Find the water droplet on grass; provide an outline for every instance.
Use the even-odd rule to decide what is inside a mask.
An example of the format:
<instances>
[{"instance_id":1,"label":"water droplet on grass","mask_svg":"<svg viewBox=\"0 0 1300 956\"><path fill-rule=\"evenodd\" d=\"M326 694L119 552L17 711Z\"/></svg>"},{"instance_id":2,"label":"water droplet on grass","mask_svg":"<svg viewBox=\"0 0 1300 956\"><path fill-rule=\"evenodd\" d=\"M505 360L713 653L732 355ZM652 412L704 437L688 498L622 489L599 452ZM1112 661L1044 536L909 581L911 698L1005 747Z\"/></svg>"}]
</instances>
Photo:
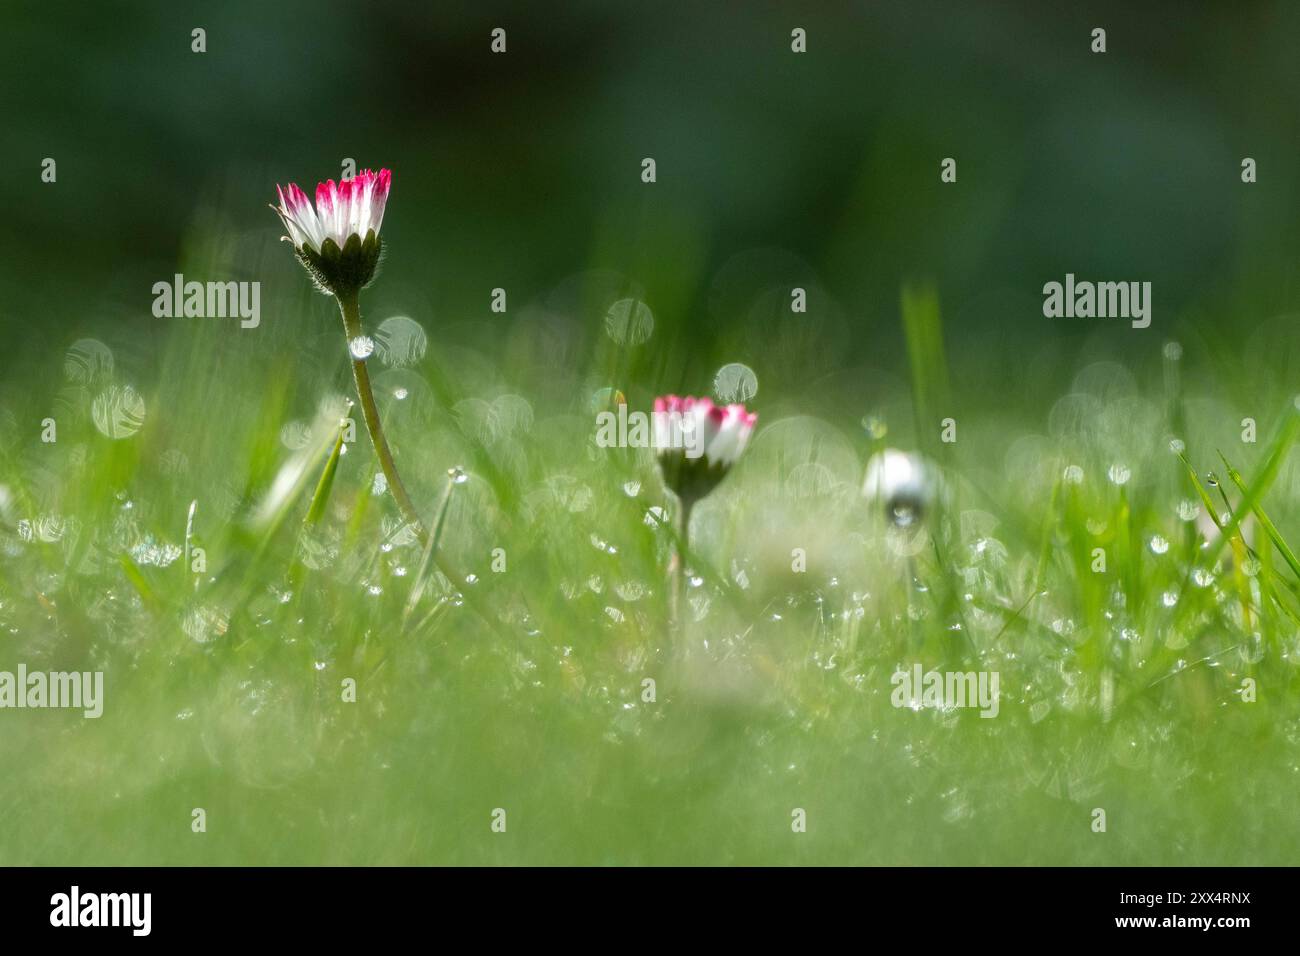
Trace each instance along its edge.
<instances>
[{"instance_id":1,"label":"water droplet on grass","mask_svg":"<svg viewBox=\"0 0 1300 956\"><path fill-rule=\"evenodd\" d=\"M64 374L69 381L79 385L90 385L108 380L112 375L114 368L113 354L107 345L95 339L87 338L75 341L66 354L64 365Z\"/></svg>"},{"instance_id":2,"label":"water droplet on grass","mask_svg":"<svg viewBox=\"0 0 1300 956\"><path fill-rule=\"evenodd\" d=\"M360 335L351 339L348 344L351 355L358 360L366 360L374 351L376 346L374 340L368 336L364 335Z\"/></svg>"},{"instance_id":3,"label":"water droplet on grass","mask_svg":"<svg viewBox=\"0 0 1300 956\"><path fill-rule=\"evenodd\" d=\"M1149 541L1150 550L1155 554L1160 555L1166 554L1169 549L1169 543L1166 539L1159 535L1153 535Z\"/></svg>"},{"instance_id":4,"label":"water droplet on grass","mask_svg":"<svg viewBox=\"0 0 1300 956\"><path fill-rule=\"evenodd\" d=\"M206 643L225 633L228 627L228 618L218 609L210 607L199 607L190 612L182 623L182 628L191 639L198 643Z\"/></svg>"},{"instance_id":5,"label":"water droplet on grass","mask_svg":"<svg viewBox=\"0 0 1300 956\"><path fill-rule=\"evenodd\" d=\"M646 594L646 589L644 585L636 581L626 581L615 586L614 590L622 600L629 602L634 602L641 599Z\"/></svg>"},{"instance_id":6,"label":"water droplet on grass","mask_svg":"<svg viewBox=\"0 0 1300 956\"><path fill-rule=\"evenodd\" d=\"M632 299L621 299L611 305L605 316L605 327L608 335L616 342L623 345L639 345L647 341L652 335L655 323L653 313L645 303Z\"/></svg>"},{"instance_id":7,"label":"water droplet on grass","mask_svg":"<svg viewBox=\"0 0 1300 956\"><path fill-rule=\"evenodd\" d=\"M447 470L448 474L453 483L457 485L463 484L467 481L469 476L462 466L455 466Z\"/></svg>"},{"instance_id":8,"label":"water droplet on grass","mask_svg":"<svg viewBox=\"0 0 1300 956\"><path fill-rule=\"evenodd\" d=\"M419 323L405 315L397 315L384 320L377 328L375 335L379 358L388 367L404 367L418 363L424 357L427 347L427 335Z\"/></svg>"},{"instance_id":9,"label":"water droplet on grass","mask_svg":"<svg viewBox=\"0 0 1300 956\"><path fill-rule=\"evenodd\" d=\"M746 365L739 363L729 363L720 368L716 374L713 383L714 394L718 401L727 404L748 402L756 395L758 387L756 374Z\"/></svg>"},{"instance_id":10,"label":"water droplet on grass","mask_svg":"<svg viewBox=\"0 0 1300 956\"><path fill-rule=\"evenodd\" d=\"M143 424L146 413L145 401L130 385L120 386L111 386L98 394L92 404L92 418L97 429L108 438L116 440L125 439L137 433Z\"/></svg>"},{"instance_id":11,"label":"water droplet on grass","mask_svg":"<svg viewBox=\"0 0 1300 956\"><path fill-rule=\"evenodd\" d=\"M876 416L865 416L861 422L862 426L868 437L874 440L881 440L886 437L888 430L887 425L883 419Z\"/></svg>"}]
</instances>

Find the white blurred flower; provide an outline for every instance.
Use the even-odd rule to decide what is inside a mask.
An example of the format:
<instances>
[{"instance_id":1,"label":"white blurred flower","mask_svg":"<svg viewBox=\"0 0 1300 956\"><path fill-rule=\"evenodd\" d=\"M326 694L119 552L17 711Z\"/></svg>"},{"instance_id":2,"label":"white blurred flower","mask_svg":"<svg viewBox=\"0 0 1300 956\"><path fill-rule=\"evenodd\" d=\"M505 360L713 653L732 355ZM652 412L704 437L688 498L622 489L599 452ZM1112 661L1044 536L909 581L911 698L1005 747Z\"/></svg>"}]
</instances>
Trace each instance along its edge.
<instances>
[{"instance_id":1,"label":"white blurred flower","mask_svg":"<svg viewBox=\"0 0 1300 956\"><path fill-rule=\"evenodd\" d=\"M923 519L933 503L937 484L932 468L920 454L903 452L893 449L885 449L871 457L867 464L863 494L869 501L882 507L887 519L898 526L907 526Z\"/></svg>"}]
</instances>

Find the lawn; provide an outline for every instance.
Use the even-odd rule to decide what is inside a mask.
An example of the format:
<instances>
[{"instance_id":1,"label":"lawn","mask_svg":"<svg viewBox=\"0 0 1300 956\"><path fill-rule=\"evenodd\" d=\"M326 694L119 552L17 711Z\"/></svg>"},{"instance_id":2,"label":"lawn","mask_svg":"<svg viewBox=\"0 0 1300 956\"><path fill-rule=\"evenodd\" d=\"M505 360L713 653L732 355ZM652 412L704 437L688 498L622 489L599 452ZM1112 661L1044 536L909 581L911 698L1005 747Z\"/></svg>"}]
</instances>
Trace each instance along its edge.
<instances>
[{"instance_id":1,"label":"lawn","mask_svg":"<svg viewBox=\"0 0 1300 956\"><path fill-rule=\"evenodd\" d=\"M231 333L223 320L200 319L161 351L162 374L131 415L104 407L125 385L109 344L82 339L32 372L32 388L4 417L0 607L7 665L105 673L104 716L40 709L4 713L1 857L6 863L879 863L1146 864L1290 862L1297 851L1297 575L1284 535L1294 529L1292 444L1300 411L1277 393L1251 445L1232 415L1192 385L1217 357L1170 343L1145 367L1100 360L1080 367L1038 419L974 411L924 435L926 408L958 408L934 290L906 289L900 301L913 381L840 426L732 370L715 384L745 390L762 412L753 441L729 475L693 510L682 611L669 615L675 501L650 450L598 446L595 415L620 400L649 409L644 381L601 371L636 365L653 343L626 344L619 322L516 323L495 355L443 347L415 316L376 322L371 379L400 466L438 539L433 560L394 506L364 430L338 442L351 388L345 343L331 300L305 292L285 254L283 304L268 310L270 334L301 336L298 350ZM937 480L933 508L899 527L862 489L868 456L891 444L924 449ZM997 672L1001 688L996 718L968 708L893 705L891 677L916 665L945 672ZM59 427L51 443L18 428L52 408ZM589 357L585 367L547 361L561 343Z\"/></svg>"},{"instance_id":2,"label":"lawn","mask_svg":"<svg viewBox=\"0 0 1300 956\"><path fill-rule=\"evenodd\" d=\"M1223 5L871 3L789 6L538 4L335 5L234 0L217 8L23 9L6 18L0 87L12 92L0 267L0 701L10 672L103 674L102 712L0 706L0 864L1293 864L1300 859L1300 503L1296 57L1300 7L1282 2ZM306 187L371 167L392 169L378 272L354 309L313 288L294 252L329 286L341 265L266 208L290 180ZM669 395L745 404L758 423L729 471L686 480L676 457L629 445L627 424ZM911 497L882 492L887 461L918 476ZM393 464L386 468L365 418L381 423Z\"/></svg>"}]
</instances>

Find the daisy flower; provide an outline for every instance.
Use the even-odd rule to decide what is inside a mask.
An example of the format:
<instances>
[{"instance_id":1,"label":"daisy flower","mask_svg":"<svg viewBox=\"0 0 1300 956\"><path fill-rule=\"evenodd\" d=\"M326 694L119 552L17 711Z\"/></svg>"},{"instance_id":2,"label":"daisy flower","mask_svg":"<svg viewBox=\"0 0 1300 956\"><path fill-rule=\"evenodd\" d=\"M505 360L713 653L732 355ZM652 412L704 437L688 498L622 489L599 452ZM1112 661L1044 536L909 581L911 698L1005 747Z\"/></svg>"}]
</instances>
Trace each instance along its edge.
<instances>
[{"instance_id":1,"label":"daisy flower","mask_svg":"<svg viewBox=\"0 0 1300 956\"><path fill-rule=\"evenodd\" d=\"M361 289L373 278L382 247L379 235L391 185L391 171L383 168L377 174L367 169L348 180L322 182L317 185L315 206L298 184L276 187L280 205L272 207L280 218L288 234L284 238L292 244L299 259L322 290L335 295Z\"/></svg>"},{"instance_id":2,"label":"daisy flower","mask_svg":"<svg viewBox=\"0 0 1300 956\"><path fill-rule=\"evenodd\" d=\"M391 171L382 168L378 174L366 169L350 180L319 182L314 207L303 190L295 184L276 188L280 205L271 207L280 217L299 260L322 291L337 298L351 355L354 379L367 430L378 457L389 490L407 521L424 536L417 510L397 472L395 461L383 430L366 362L371 350L354 348L353 343L364 342L359 303L359 293L373 278L383 247L379 236L391 184Z\"/></svg>"},{"instance_id":3,"label":"daisy flower","mask_svg":"<svg viewBox=\"0 0 1300 956\"><path fill-rule=\"evenodd\" d=\"M744 451L755 427L757 416L740 404L715 405L710 399L669 395L654 399L652 442L667 485L685 502L693 503L708 493L718 484Z\"/></svg>"},{"instance_id":4,"label":"daisy flower","mask_svg":"<svg viewBox=\"0 0 1300 956\"><path fill-rule=\"evenodd\" d=\"M695 504L713 490L743 453L754 431L757 416L740 404L716 405L709 399L668 395L654 399L652 422L652 442L665 484L678 498L681 507L674 521L678 545L668 567L669 617L672 629L684 638L682 610L691 513Z\"/></svg>"}]
</instances>

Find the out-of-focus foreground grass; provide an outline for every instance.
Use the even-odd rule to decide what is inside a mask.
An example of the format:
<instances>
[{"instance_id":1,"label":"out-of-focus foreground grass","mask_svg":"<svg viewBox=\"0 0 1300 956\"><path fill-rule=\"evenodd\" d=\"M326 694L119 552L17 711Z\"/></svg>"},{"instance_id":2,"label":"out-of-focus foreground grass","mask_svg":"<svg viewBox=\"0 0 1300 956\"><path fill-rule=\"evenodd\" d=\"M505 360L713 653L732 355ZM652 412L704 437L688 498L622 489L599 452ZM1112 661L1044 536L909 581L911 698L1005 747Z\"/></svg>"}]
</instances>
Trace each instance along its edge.
<instances>
[{"instance_id":1,"label":"out-of-focus foreground grass","mask_svg":"<svg viewBox=\"0 0 1300 956\"><path fill-rule=\"evenodd\" d=\"M350 392L344 340L330 302L308 292L285 249L198 243L193 256L262 256L263 328L253 336L226 320L189 320L152 344L124 335L78 340L26 370L0 411L0 666L106 672L106 709L98 721L61 711L6 711L0 741L0 861L7 863L1289 863L1298 849L1293 793L1300 774L1296 579L1255 518L1243 523L1254 550L1220 540L1203 519L1208 501L1224 514L1244 500L1215 453L1221 448L1278 528L1295 534L1297 473L1289 447L1297 414L1282 364L1287 324L1267 325L1233 357L1193 339L1131 364L1084 354L1054 383L1038 380L1039 405L961 387L988 356L967 351L947 368L935 298L908 291L903 308L915 379L867 370L798 387L800 362L816 363L805 319L769 302L757 320L776 352L749 351L755 377L724 375L714 385L756 387L760 430L740 465L694 515L695 567L684 636L668 634L664 571L672 547L652 509L674 509L648 452L597 448L593 416L620 389L634 410L681 381L657 351L656 330L610 305L655 296L611 271L582 272L500 320L499 348L475 351L380 281L363 299L377 390L402 472L429 514L450 486L441 551L459 579L420 576L420 550L384 492L364 430L348 445L319 521L303 523ZM925 448L943 469L944 501L920 529L891 530L860 496L865 458L882 444ZM1001 673L1000 715L891 707L890 675L910 665ZM732 273L728 291L748 303L779 300L769 268ZM1259 443L1242 443L1239 408L1258 408ZM936 419L956 408L957 442L940 444ZM58 441L42 443L35 422L54 417ZM191 274L220 271L210 257L181 264ZM194 807L207 811L207 833L190 832ZM792 809L807 811L807 833L791 832ZM490 831L494 808L507 810L507 833ZM1092 832L1094 807L1107 811L1107 832ZM356 703L341 699L344 678L356 680ZM1244 678L1257 681L1257 701L1243 701ZM807 554L807 571L792 571L794 548Z\"/></svg>"},{"instance_id":2,"label":"out-of-focus foreground grass","mask_svg":"<svg viewBox=\"0 0 1300 956\"><path fill-rule=\"evenodd\" d=\"M231 0L216 7L18 4L4 24L0 82L12 166L0 193L0 669L104 670L104 717L61 711L0 710L0 863L1295 863L1300 850L1296 579L1259 515L1244 524L1255 553L1219 537L1206 513L1242 507L1223 453L1285 541L1300 540L1300 473L1290 439L1300 381L1295 291L1300 7L1290 3L1133 5L886 3L787 5L633 4L371 4L359 19L350 8ZM337 310L309 288L267 209L276 183L338 176L344 158L394 169L383 274L362 298L380 404L403 476L430 521L457 466L441 548L455 578L420 579L421 556L382 489L364 428L346 450L319 521L303 524L352 388ZM635 411L663 392L706 394L748 383L760 429L741 463L693 516L698 561L684 637L669 640L664 585L670 547L651 510L673 508L647 455L595 447L595 414L620 390ZM892 533L860 496L866 458L881 445L926 451L943 471L944 499L918 535ZM998 671L1000 715L893 708L890 675L918 661L926 668ZM1039 289L1069 272L1089 281L1151 281L1153 323L1044 319ZM191 281L260 281L261 323L152 317L150 288L178 272ZM505 25L511 52L491 53L490 30ZM1109 53L1090 52L1096 25L1109 29ZM942 418L956 419L956 443L938 442ZM791 51L792 28L807 28L808 53ZM944 157L958 159L957 183L939 178ZM642 158L658 160L657 182L641 182ZM509 293L504 315L488 308L494 287ZM1243 157L1258 161L1258 182L1241 181ZM190 832L195 807L207 810L207 833Z\"/></svg>"}]
</instances>

